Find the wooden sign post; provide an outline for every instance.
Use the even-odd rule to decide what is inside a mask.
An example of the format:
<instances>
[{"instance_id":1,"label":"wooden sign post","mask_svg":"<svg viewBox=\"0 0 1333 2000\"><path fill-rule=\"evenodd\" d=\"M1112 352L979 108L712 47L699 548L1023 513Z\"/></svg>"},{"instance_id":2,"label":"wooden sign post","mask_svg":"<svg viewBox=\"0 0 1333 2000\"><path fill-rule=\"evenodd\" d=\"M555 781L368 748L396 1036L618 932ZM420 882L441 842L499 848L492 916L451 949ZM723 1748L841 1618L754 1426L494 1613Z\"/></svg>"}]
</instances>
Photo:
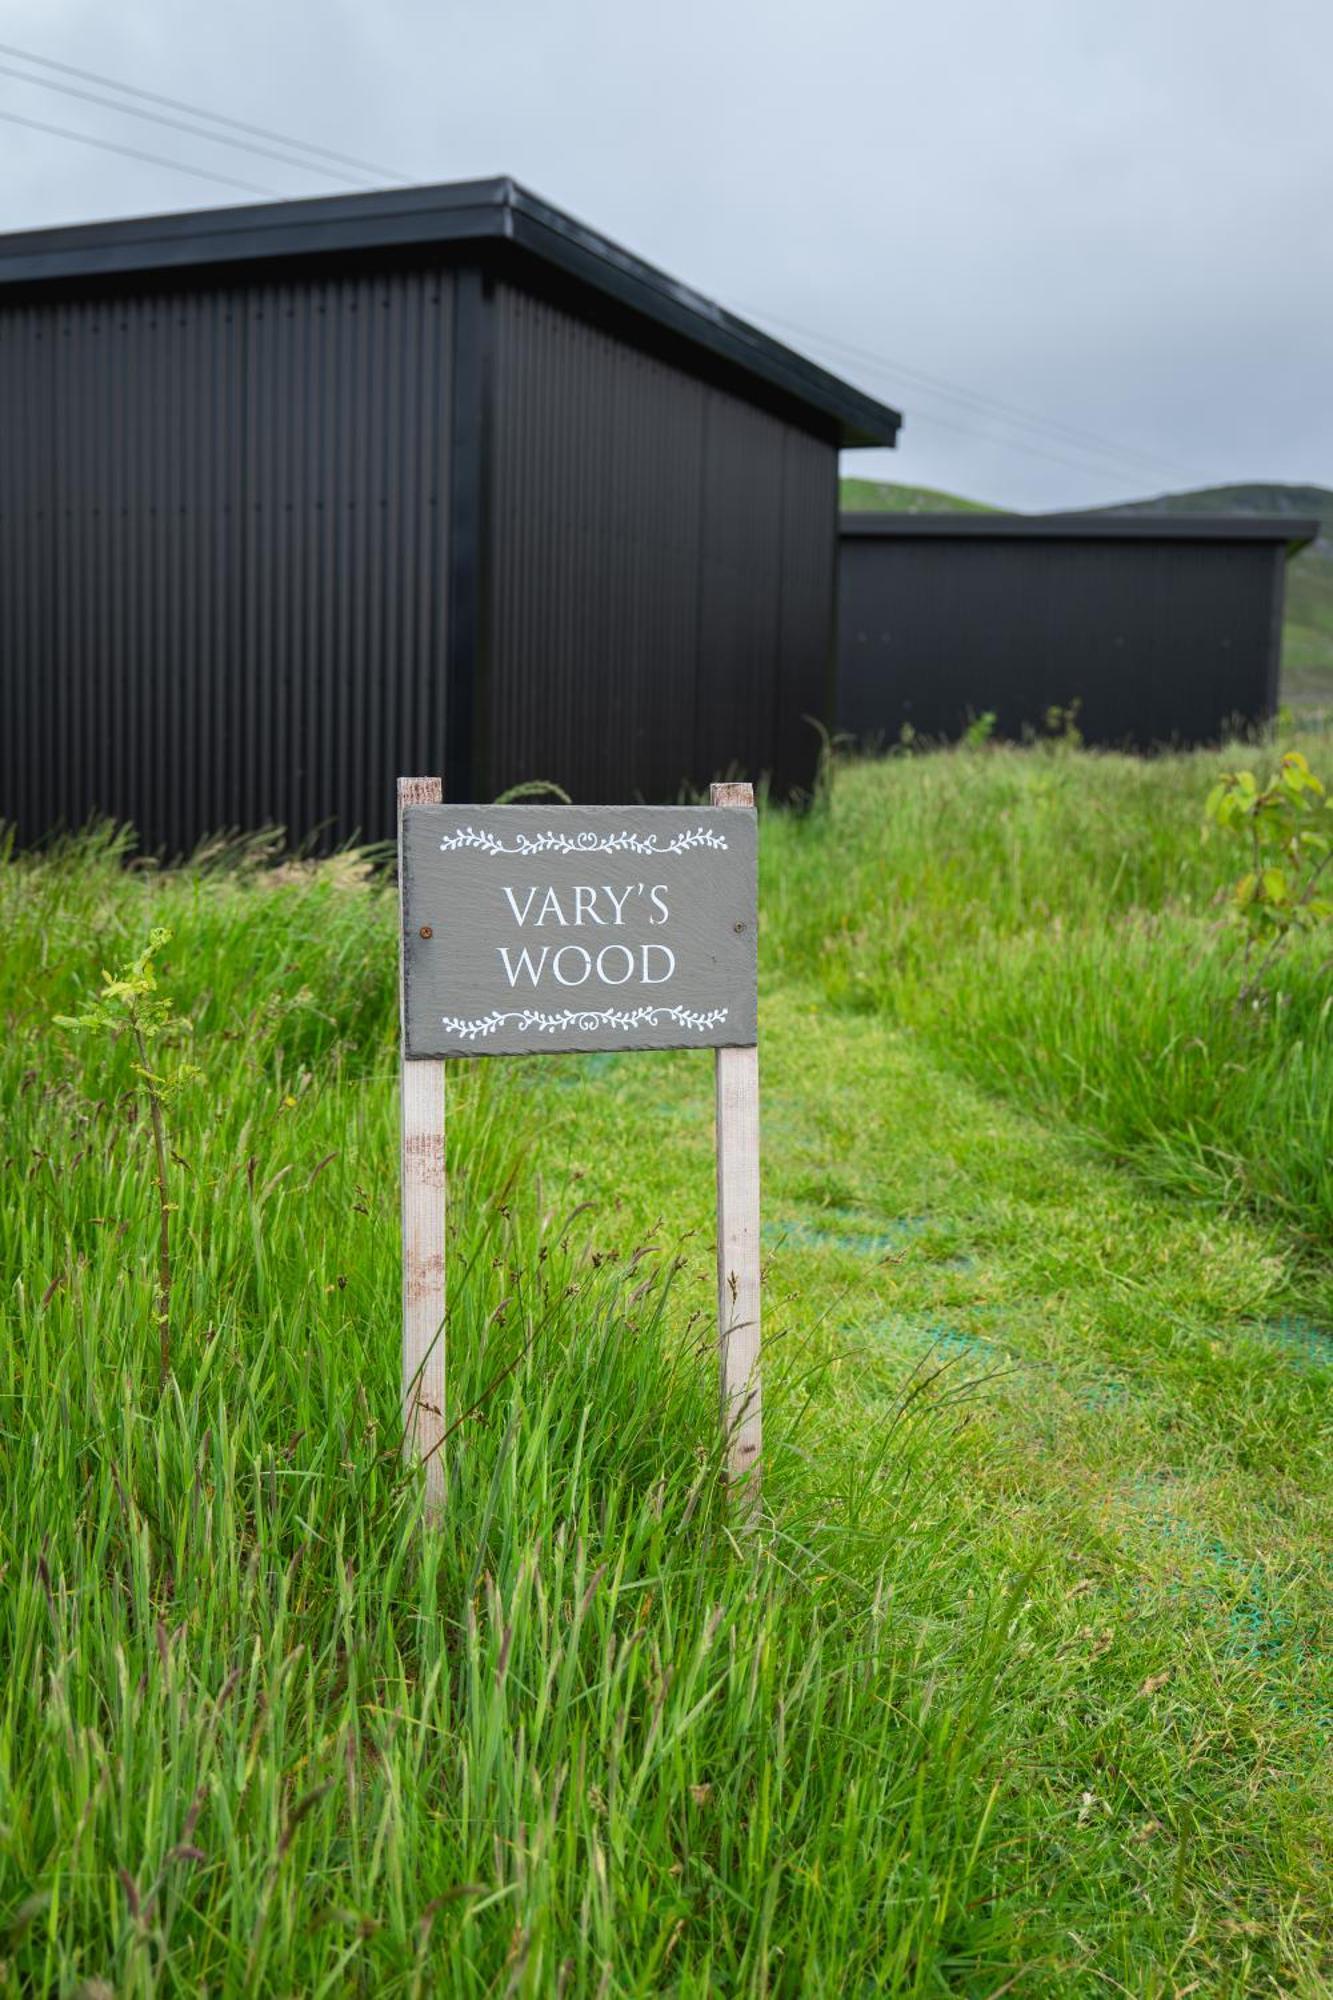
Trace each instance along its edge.
<instances>
[{"instance_id":1,"label":"wooden sign post","mask_svg":"<svg viewBox=\"0 0 1333 2000\"><path fill-rule=\"evenodd\" d=\"M438 1514L445 1490L442 1445L445 1422L446 1199L444 1063L439 1058L408 1058L405 957L400 949L400 1043L403 1407L406 1451L425 1462L427 1512ZM404 909L404 818L414 807L440 804L443 784L439 778L400 778L398 782L398 864L401 914Z\"/></svg>"},{"instance_id":2,"label":"wooden sign post","mask_svg":"<svg viewBox=\"0 0 1333 2000\"><path fill-rule=\"evenodd\" d=\"M762 1420L760 1365L761 1302L758 1054L757 1031L752 1042L717 1048L715 1058L715 1114L718 1312L722 1416L728 1456L728 1476L746 1514L753 1515L759 1500ZM753 788L747 783L726 783L710 787L712 805L753 810Z\"/></svg>"},{"instance_id":3,"label":"wooden sign post","mask_svg":"<svg viewBox=\"0 0 1333 2000\"><path fill-rule=\"evenodd\" d=\"M715 1049L720 1373L729 1485L742 1515L752 1519L758 1504L761 1436L756 822L750 785L714 785L708 808L624 807L443 806L439 779L400 779L398 793L401 962L404 1425L407 1451L425 1461L428 1511L438 1513L444 1497L445 1276L444 1059L449 1056L696 1047Z\"/></svg>"}]
</instances>

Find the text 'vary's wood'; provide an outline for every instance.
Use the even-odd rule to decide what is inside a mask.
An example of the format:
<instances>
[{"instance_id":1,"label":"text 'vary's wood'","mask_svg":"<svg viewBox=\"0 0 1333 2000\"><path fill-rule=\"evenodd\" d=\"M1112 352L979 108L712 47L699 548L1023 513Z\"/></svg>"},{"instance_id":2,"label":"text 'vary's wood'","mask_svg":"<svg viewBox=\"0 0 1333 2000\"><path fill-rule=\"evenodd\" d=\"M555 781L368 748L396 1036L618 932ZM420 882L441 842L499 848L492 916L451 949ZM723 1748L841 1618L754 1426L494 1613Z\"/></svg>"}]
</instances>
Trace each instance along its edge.
<instances>
[{"instance_id":1,"label":"text 'vary's wood'","mask_svg":"<svg viewBox=\"0 0 1333 2000\"><path fill-rule=\"evenodd\" d=\"M445 1056L710 1047L715 1050L718 1323L721 1408L729 1489L743 1518L757 1514L761 1441L756 818L749 784L715 784L708 808L443 806L439 779L403 779L399 781L404 1429L406 1450L425 1465L427 1514L437 1517L444 1507L446 1438Z\"/></svg>"}]
</instances>

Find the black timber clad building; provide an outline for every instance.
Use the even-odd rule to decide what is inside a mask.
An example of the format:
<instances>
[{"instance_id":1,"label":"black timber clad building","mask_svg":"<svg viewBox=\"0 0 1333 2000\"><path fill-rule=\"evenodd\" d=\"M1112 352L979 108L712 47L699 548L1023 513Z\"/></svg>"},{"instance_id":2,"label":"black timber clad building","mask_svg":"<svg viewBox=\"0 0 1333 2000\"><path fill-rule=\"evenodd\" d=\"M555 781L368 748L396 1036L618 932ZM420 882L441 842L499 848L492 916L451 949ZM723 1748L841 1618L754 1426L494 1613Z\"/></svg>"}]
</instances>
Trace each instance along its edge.
<instances>
[{"instance_id":1,"label":"black timber clad building","mask_svg":"<svg viewBox=\"0 0 1333 2000\"><path fill-rule=\"evenodd\" d=\"M58 229L0 238L0 812L26 840L99 813L134 822L147 845L178 852L218 829L283 824L293 839L388 836L398 773L443 771L448 797L486 799L522 780L553 779L578 800L668 800L728 769L794 789L811 781L817 739L804 717L832 718L839 446L892 443L899 416L504 179Z\"/></svg>"},{"instance_id":2,"label":"black timber clad building","mask_svg":"<svg viewBox=\"0 0 1333 2000\"><path fill-rule=\"evenodd\" d=\"M842 517L840 543L839 725L865 745L898 742L905 727L928 739L959 737L971 717L994 712L999 734L1013 739L1042 728L1048 710L1078 704L1077 725L1089 743L1137 748L1216 741L1234 722L1251 725L1271 717L1276 707L1286 557L1317 534L1318 522L1272 517L848 513Z\"/></svg>"}]
</instances>

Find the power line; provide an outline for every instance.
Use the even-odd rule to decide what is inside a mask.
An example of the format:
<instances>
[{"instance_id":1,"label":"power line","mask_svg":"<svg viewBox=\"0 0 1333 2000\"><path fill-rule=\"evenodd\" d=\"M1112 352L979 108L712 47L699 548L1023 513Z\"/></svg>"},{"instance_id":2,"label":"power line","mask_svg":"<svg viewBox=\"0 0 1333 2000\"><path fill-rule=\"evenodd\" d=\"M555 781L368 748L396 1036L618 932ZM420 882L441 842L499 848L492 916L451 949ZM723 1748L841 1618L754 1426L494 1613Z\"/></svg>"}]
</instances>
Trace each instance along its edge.
<instances>
[{"instance_id":1,"label":"power line","mask_svg":"<svg viewBox=\"0 0 1333 2000\"><path fill-rule=\"evenodd\" d=\"M123 83L102 74L34 53L19 46L0 43L0 53L25 60L56 72L105 87L132 97L217 124L256 138L272 141L296 151L315 155L370 174L381 180L406 183L412 178L399 172L311 142L293 139L285 134L130 84Z\"/></svg>"},{"instance_id":2,"label":"power line","mask_svg":"<svg viewBox=\"0 0 1333 2000\"><path fill-rule=\"evenodd\" d=\"M1159 471L1167 470L1193 478L1212 477L1193 468L1103 438L1096 434L1034 413L957 385L881 354L771 314L763 314L775 325L780 325L852 357L916 381L954 401L1043 432L1081 450L1089 449L1139 463Z\"/></svg>"},{"instance_id":3,"label":"power line","mask_svg":"<svg viewBox=\"0 0 1333 2000\"><path fill-rule=\"evenodd\" d=\"M362 178L354 180L341 170L299 158L247 139L237 138L222 132L211 132L199 125L133 105L117 103L113 98L69 84L33 75L0 61L0 73L39 88L55 92L111 110L115 113L147 121L200 138L211 144L232 147L274 160L288 167L341 180L348 185L363 189L373 184Z\"/></svg>"},{"instance_id":4,"label":"power line","mask_svg":"<svg viewBox=\"0 0 1333 2000\"><path fill-rule=\"evenodd\" d=\"M1111 476L1112 471L1119 470L1122 477L1126 476L1123 470L1100 465L1088 458L1074 459L1049 450L1020 437L996 437L973 426L969 426L930 411L916 411L912 417L913 422L947 428L965 436L996 445L1002 450L1018 450L1085 474L1094 473L1103 478Z\"/></svg>"},{"instance_id":5,"label":"power line","mask_svg":"<svg viewBox=\"0 0 1333 2000\"><path fill-rule=\"evenodd\" d=\"M767 312L751 314L896 377L913 381L977 414L1023 428L1080 454L1077 461L1020 438L1000 437L926 410L919 412L919 420L1078 470L1104 472L1108 469L1089 460L1088 453L1118 461L1122 471L1130 467L1208 480L1211 476L986 396L831 335ZM356 186L346 175L291 155L304 154L396 182L407 179L394 170L130 84L2 42L0 53L133 97L248 136L239 139L170 118L0 64L0 73L131 116L146 119L206 141L240 148L305 172L321 172ZM8 122L249 192L282 198L275 189L9 112L0 112ZM286 152L251 143L253 139L272 141Z\"/></svg>"},{"instance_id":6,"label":"power line","mask_svg":"<svg viewBox=\"0 0 1333 2000\"><path fill-rule=\"evenodd\" d=\"M189 174L254 194L285 199L276 190L204 168L191 165L66 128L27 118L0 108L0 119L33 130L99 148L154 165Z\"/></svg>"},{"instance_id":7,"label":"power line","mask_svg":"<svg viewBox=\"0 0 1333 2000\"><path fill-rule=\"evenodd\" d=\"M915 393L944 397L980 420L971 425L948 419L912 402L913 421L936 422L991 443L1033 451L1037 447L991 428L997 424L1025 431L1078 454L1078 463L1085 469L1163 479L1182 478L1205 481L1215 476L1174 461L1154 457L1133 447L1082 439L1071 427L1014 412L964 391L951 389L922 376L923 388ZM886 361L884 365L893 374L881 373L881 380L896 383L909 370ZM1075 463L1067 458L1057 462Z\"/></svg>"},{"instance_id":8,"label":"power line","mask_svg":"<svg viewBox=\"0 0 1333 2000\"><path fill-rule=\"evenodd\" d=\"M1090 451L1120 460L1127 467L1210 481L1214 475L1100 437L1056 420L1047 419L939 378L888 357L770 313L743 307L749 313L883 371L917 382L931 390L984 414L1028 428L1082 452ZM987 435L955 423L950 426L971 435ZM1005 444L1018 441L992 438L992 442ZM930 417L929 421L946 422L944 418Z\"/></svg>"}]
</instances>

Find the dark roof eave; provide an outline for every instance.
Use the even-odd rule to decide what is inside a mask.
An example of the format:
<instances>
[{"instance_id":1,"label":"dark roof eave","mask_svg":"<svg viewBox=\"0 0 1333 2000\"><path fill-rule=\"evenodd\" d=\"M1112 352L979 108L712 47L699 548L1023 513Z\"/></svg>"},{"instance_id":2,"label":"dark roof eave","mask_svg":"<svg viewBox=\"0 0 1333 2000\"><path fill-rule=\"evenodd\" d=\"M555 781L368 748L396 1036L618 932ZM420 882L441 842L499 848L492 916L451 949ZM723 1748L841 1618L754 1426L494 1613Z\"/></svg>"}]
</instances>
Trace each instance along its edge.
<instances>
[{"instance_id":1,"label":"dark roof eave","mask_svg":"<svg viewBox=\"0 0 1333 2000\"><path fill-rule=\"evenodd\" d=\"M1285 544L1293 554L1321 535L1318 519L1272 515L1099 515L1094 513L1039 516L991 513L848 512L840 514L839 532L844 536L865 538L1090 541L1272 542Z\"/></svg>"},{"instance_id":2,"label":"dark roof eave","mask_svg":"<svg viewBox=\"0 0 1333 2000\"><path fill-rule=\"evenodd\" d=\"M506 241L808 407L832 425L840 445L893 445L902 416L505 178L487 180L225 208L0 236L0 295L6 288L251 264L273 258L324 258L385 249L418 249L477 241Z\"/></svg>"}]
</instances>

